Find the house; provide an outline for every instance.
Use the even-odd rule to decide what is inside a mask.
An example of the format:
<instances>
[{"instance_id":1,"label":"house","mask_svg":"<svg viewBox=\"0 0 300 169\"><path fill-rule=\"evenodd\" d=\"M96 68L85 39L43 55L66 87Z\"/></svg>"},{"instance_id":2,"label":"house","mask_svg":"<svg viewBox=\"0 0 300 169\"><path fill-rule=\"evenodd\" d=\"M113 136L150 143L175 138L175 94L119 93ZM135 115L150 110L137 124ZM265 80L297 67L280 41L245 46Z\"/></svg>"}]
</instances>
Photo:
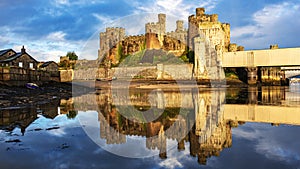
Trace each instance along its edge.
<instances>
[{"instance_id":1,"label":"house","mask_svg":"<svg viewBox=\"0 0 300 169\"><path fill-rule=\"evenodd\" d=\"M10 49L4 49L6 50L1 50L0 53L0 60L2 60L7 59L13 55L17 54L16 53L14 50Z\"/></svg>"},{"instance_id":2,"label":"house","mask_svg":"<svg viewBox=\"0 0 300 169\"><path fill-rule=\"evenodd\" d=\"M26 69L37 69L37 65L38 63L33 57L28 54L23 46L20 53L19 51L18 53L11 49L1 50L0 53L0 66L5 67L18 67Z\"/></svg>"},{"instance_id":3,"label":"house","mask_svg":"<svg viewBox=\"0 0 300 169\"><path fill-rule=\"evenodd\" d=\"M56 62L52 61L47 61L49 62L45 62L39 65L39 69L42 70L50 72L58 72L58 64Z\"/></svg>"}]
</instances>

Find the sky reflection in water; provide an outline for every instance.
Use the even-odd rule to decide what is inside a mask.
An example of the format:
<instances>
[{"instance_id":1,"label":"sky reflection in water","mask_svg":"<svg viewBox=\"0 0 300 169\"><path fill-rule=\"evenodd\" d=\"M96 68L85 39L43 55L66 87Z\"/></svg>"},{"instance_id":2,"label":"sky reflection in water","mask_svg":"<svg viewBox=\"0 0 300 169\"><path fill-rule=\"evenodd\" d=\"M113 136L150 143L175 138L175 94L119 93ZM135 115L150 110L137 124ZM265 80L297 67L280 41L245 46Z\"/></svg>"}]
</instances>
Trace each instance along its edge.
<instances>
[{"instance_id":1,"label":"sky reflection in water","mask_svg":"<svg viewBox=\"0 0 300 169\"><path fill-rule=\"evenodd\" d=\"M11 168L40 168L51 169L55 168L59 169L70 168L169 168L248 168L300 168L300 145L299 141L300 126L296 125L288 125L282 124L278 126L273 126L269 123L259 123L247 122L231 129L232 139L231 147L222 149L217 156L212 156L207 158L206 165L202 165L197 162L198 158L193 156L191 145L190 135L184 143L184 149L178 150L176 145L173 149L168 149L166 159L161 159L158 154L158 150L156 149L156 155L151 157L139 158L128 158L119 156L106 151L89 138L84 130L90 126L83 124L82 120L86 118L98 119L99 112L95 111L79 111L75 119L70 119L64 114L59 115L52 119L48 119L41 115L27 127L23 137L20 128L16 128L11 131L5 130L0 130L0 165L2 169ZM109 147L120 146L118 147L126 146L127 151L133 151L136 149L147 150L145 136L133 136L126 135L126 143L118 144L106 144ZM100 132L99 128L94 128L95 132L95 137L100 138ZM108 140L102 138L98 140L105 145ZM171 139L167 139L167 144L174 143L178 143ZM14 140L16 142L6 142Z\"/></svg>"}]
</instances>

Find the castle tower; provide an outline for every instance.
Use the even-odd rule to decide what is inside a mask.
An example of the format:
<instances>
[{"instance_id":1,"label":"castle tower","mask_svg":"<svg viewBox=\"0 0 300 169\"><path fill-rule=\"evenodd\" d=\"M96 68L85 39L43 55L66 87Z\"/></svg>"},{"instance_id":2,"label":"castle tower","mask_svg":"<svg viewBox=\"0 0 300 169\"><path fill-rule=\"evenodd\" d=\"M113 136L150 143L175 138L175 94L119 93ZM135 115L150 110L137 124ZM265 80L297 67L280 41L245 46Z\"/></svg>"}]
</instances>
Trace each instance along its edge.
<instances>
[{"instance_id":1,"label":"castle tower","mask_svg":"<svg viewBox=\"0 0 300 169\"><path fill-rule=\"evenodd\" d=\"M145 26L145 33L154 33L160 35L165 35L166 33L166 14L158 14L158 22L154 23L147 23Z\"/></svg>"},{"instance_id":2,"label":"castle tower","mask_svg":"<svg viewBox=\"0 0 300 169\"><path fill-rule=\"evenodd\" d=\"M112 28L108 27L105 32L101 32L99 36L100 36L100 48L98 52L98 58L101 59L105 56L104 55L108 53L110 49L111 49L114 47L125 38L125 29L123 28L115 27L117 28Z\"/></svg>"},{"instance_id":3,"label":"castle tower","mask_svg":"<svg viewBox=\"0 0 300 169\"><path fill-rule=\"evenodd\" d=\"M178 20L177 22L176 20L176 32L179 32L184 31L183 22L182 20Z\"/></svg>"},{"instance_id":4,"label":"castle tower","mask_svg":"<svg viewBox=\"0 0 300 169\"><path fill-rule=\"evenodd\" d=\"M188 20L189 18L188 44L191 50L193 50L193 38L197 37L200 33L201 34L207 38L210 42L210 46L213 48L220 47L220 54L224 51L226 51L226 49L230 43L230 25L225 23L221 24L218 20L218 15L216 14L205 14L205 9L203 8L196 8L196 16L194 15L189 16ZM219 61L221 57L222 56L219 56Z\"/></svg>"},{"instance_id":5,"label":"castle tower","mask_svg":"<svg viewBox=\"0 0 300 169\"><path fill-rule=\"evenodd\" d=\"M158 20L159 30L158 34L164 35L166 32L166 14L158 14Z\"/></svg>"}]
</instances>

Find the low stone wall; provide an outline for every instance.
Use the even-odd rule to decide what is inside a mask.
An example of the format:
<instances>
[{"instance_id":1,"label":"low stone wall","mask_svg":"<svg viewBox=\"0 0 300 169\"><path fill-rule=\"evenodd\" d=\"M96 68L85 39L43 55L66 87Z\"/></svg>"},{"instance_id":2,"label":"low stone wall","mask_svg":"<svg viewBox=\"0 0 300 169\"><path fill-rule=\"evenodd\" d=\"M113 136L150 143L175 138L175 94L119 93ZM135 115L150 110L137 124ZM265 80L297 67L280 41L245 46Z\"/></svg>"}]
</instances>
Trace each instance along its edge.
<instances>
[{"instance_id":1,"label":"low stone wall","mask_svg":"<svg viewBox=\"0 0 300 169\"><path fill-rule=\"evenodd\" d=\"M119 79L146 79L169 80L188 80L192 79L193 73L193 64L185 64L169 65L159 64L155 66L148 66L126 67L115 67L111 69L99 68L92 68L72 70L64 70L60 71L61 82L71 81L72 79L77 80L95 80L98 78L112 77L116 77Z\"/></svg>"},{"instance_id":2,"label":"low stone wall","mask_svg":"<svg viewBox=\"0 0 300 169\"><path fill-rule=\"evenodd\" d=\"M37 84L40 85L51 80L51 75L49 72L37 70L33 70L16 67L0 67L0 82L7 85L16 86L22 86L29 82L32 82Z\"/></svg>"},{"instance_id":3,"label":"low stone wall","mask_svg":"<svg viewBox=\"0 0 300 169\"><path fill-rule=\"evenodd\" d=\"M168 65L158 64L157 66L158 74L157 79L160 80L191 80L193 76L193 65L191 64L186 64L172 65Z\"/></svg>"},{"instance_id":4,"label":"low stone wall","mask_svg":"<svg viewBox=\"0 0 300 169\"><path fill-rule=\"evenodd\" d=\"M96 74L98 70L97 68L88 68L84 69L75 69L74 72L74 79L81 80L95 80L96 78Z\"/></svg>"},{"instance_id":5,"label":"low stone wall","mask_svg":"<svg viewBox=\"0 0 300 169\"><path fill-rule=\"evenodd\" d=\"M193 66L192 64L188 64L168 65L159 64L156 66L150 66L130 67L121 67L113 68L111 74L116 77L119 78L127 78L146 79L169 80L188 80L192 79L193 71Z\"/></svg>"},{"instance_id":6,"label":"low stone wall","mask_svg":"<svg viewBox=\"0 0 300 169\"><path fill-rule=\"evenodd\" d=\"M157 67L155 66L141 66L137 67L120 67L112 68L112 76L119 78L138 78L149 79L156 78Z\"/></svg>"},{"instance_id":7,"label":"low stone wall","mask_svg":"<svg viewBox=\"0 0 300 169\"><path fill-rule=\"evenodd\" d=\"M72 81L74 77L74 73L73 69L69 69L71 70L59 70L60 76L60 82L71 82Z\"/></svg>"}]
</instances>

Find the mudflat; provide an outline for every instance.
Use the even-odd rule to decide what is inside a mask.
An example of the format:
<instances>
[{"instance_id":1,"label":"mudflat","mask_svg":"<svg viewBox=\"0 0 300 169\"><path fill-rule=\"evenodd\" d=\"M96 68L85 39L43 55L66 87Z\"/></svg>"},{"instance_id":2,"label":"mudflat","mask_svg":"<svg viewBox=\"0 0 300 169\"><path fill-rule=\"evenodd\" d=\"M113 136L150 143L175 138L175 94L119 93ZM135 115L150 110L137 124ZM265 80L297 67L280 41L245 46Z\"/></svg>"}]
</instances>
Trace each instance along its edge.
<instances>
[{"instance_id":1,"label":"mudflat","mask_svg":"<svg viewBox=\"0 0 300 169\"><path fill-rule=\"evenodd\" d=\"M37 89L29 89L24 86L19 87L0 85L0 109L3 109L13 107L33 107L35 106L53 102L54 101L62 99L67 99L71 97L72 97L72 84L70 83L62 83L52 82L41 86Z\"/></svg>"}]
</instances>

